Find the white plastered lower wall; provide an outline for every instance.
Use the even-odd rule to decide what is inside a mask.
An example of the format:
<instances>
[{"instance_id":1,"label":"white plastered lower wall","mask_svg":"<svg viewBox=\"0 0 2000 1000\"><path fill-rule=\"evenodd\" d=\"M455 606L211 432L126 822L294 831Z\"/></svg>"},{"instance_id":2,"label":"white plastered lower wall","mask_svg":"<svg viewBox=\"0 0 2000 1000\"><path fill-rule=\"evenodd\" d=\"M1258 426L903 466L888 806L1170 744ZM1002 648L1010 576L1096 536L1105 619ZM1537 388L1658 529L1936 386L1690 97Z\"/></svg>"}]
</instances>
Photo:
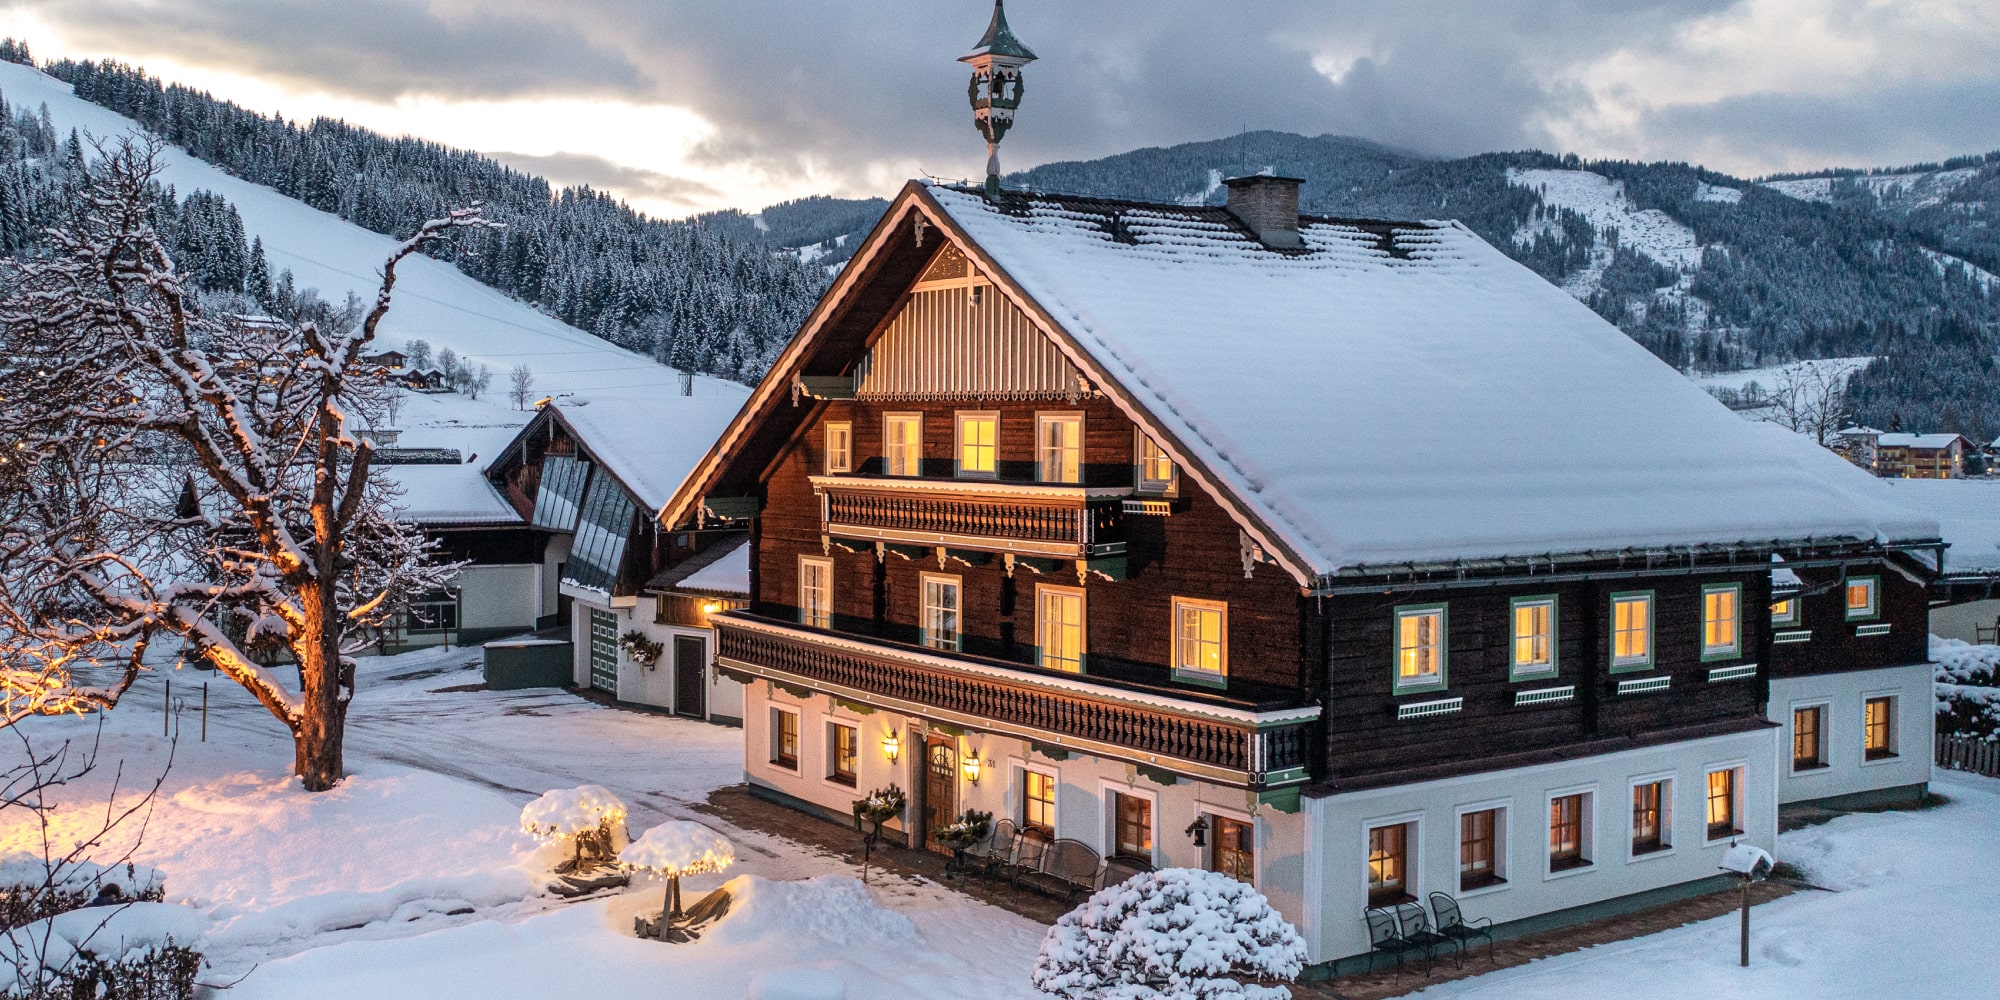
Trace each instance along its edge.
<instances>
[{"instance_id":1,"label":"white plastered lower wall","mask_svg":"<svg viewBox=\"0 0 2000 1000\"><path fill-rule=\"evenodd\" d=\"M1741 767L1738 802L1741 840L1774 850L1777 828L1775 752L1778 730L1768 729L1688 741L1558 763L1305 799L1303 811L1311 854L1304 933L1314 963L1367 953L1368 831L1379 824L1416 823L1408 864L1414 896L1428 904L1428 893L1440 890L1458 897L1468 918L1486 917L1498 924L1715 876L1729 838L1709 839L1705 819L1707 772ZM1459 889L1459 813L1466 808L1503 808L1498 851L1504 884L1466 892ZM1584 827L1586 867L1551 873L1548 862L1550 798L1579 791L1590 796ZM1668 848L1635 856L1632 851L1632 786L1641 781L1671 781L1666 823Z\"/></svg>"},{"instance_id":2,"label":"white plastered lower wall","mask_svg":"<svg viewBox=\"0 0 2000 1000\"><path fill-rule=\"evenodd\" d=\"M713 668L714 634L710 629L664 625L654 621L655 601L646 597L627 607L610 607L589 601L572 591L572 634L575 655L574 676L580 687L589 685L589 622L592 611L609 611L616 618L616 633L620 638L633 630L662 645L661 659L649 666L634 661L620 643L615 697L620 701L678 712L682 708L675 703L675 637L698 638L703 644L701 661L705 696L700 717L730 723L743 717L743 685L717 673Z\"/></svg>"},{"instance_id":3,"label":"white plastered lower wall","mask_svg":"<svg viewBox=\"0 0 2000 1000\"><path fill-rule=\"evenodd\" d=\"M1257 805L1251 793L1182 777L1164 786L1125 762L1078 755L1057 761L1035 752L1021 739L976 732L951 735L958 766L953 778L954 812L975 809L1021 821L1026 769L1047 773L1056 779L1055 836L1082 841L1103 854L1112 853L1113 831L1108 808L1112 791L1152 800L1153 862L1156 867L1207 867L1214 844L1214 816L1254 822L1256 886L1295 924L1304 911L1304 815ZM801 697L762 680L744 687L745 779L845 817L854 800L892 782L909 794L924 778L924 723L889 711L860 712L825 695ZM859 743L856 780L851 786L832 779L829 722L857 727ZM800 740L797 770L774 764L773 707L799 713ZM1211 817L1205 846L1197 849L1186 830L1199 815ZM978 782L967 777L963 762L975 754L981 762ZM898 759L891 761L882 743L893 731L899 743Z\"/></svg>"},{"instance_id":4,"label":"white plastered lower wall","mask_svg":"<svg viewBox=\"0 0 2000 1000\"><path fill-rule=\"evenodd\" d=\"M1926 664L1771 680L1768 707L1770 720L1782 726L1782 737L1777 748L1781 804L1876 791L1929 782L1932 763L1934 722L1933 666ZM1823 767L1793 771L1793 719L1796 708L1821 706ZM1895 698L1891 739L1894 756L1868 761L1864 753L1864 706L1866 699L1883 696Z\"/></svg>"},{"instance_id":5,"label":"white plastered lower wall","mask_svg":"<svg viewBox=\"0 0 2000 1000\"><path fill-rule=\"evenodd\" d=\"M463 568L452 583L459 593L459 624L461 630L479 630L517 627L523 631L531 631L540 612L541 564L519 564L515 565L470 565Z\"/></svg>"}]
</instances>

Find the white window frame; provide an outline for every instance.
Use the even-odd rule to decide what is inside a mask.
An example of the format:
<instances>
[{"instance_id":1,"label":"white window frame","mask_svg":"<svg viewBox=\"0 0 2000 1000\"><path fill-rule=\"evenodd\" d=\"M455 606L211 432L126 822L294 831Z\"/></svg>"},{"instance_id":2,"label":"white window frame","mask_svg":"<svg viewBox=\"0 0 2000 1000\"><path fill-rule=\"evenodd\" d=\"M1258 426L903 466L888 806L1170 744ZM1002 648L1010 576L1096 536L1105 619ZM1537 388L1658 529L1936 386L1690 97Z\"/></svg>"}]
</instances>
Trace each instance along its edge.
<instances>
[{"instance_id":1,"label":"white window frame","mask_svg":"<svg viewBox=\"0 0 2000 1000\"><path fill-rule=\"evenodd\" d=\"M1596 842L1599 808L1597 783L1546 790L1544 794L1539 823L1540 832L1539 847L1543 862L1543 880L1547 881L1575 876L1595 871L1601 863L1601 853ZM1582 795L1580 823L1579 827L1580 853L1586 863L1559 871L1553 868L1553 856L1549 841L1551 826L1551 810L1554 800L1573 795Z\"/></svg>"},{"instance_id":2,"label":"white window frame","mask_svg":"<svg viewBox=\"0 0 2000 1000\"><path fill-rule=\"evenodd\" d=\"M825 762L823 782L828 785L845 789L857 789L860 782L863 756L860 724L858 720L839 717L830 714L822 716L825 747ZM839 755L835 741L835 727L844 727L854 731L856 740L854 768L855 783L851 784L838 780L834 774Z\"/></svg>"},{"instance_id":3,"label":"white window frame","mask_svg":"<svg viewBox=\"0 0 2000 1000\"><path fill-rule=\"evenodd\" d=\"M979 478L984 479L997 478L998 466L998 445L1001 414L997 411L956 411L954 415L954 467L956 475L961 478ZM992 437L988 446L991 468L982 471L965 468L965 428L968 422L987 422L992 426Z\"/></svg>"},{"instance_id":4,"label":"white window frame","mask_svg":"<svg viewBox=\"0 0 2000 1000\"><path fill-rule=\"evenodd\" d=\"M1743 642L1742 587L1740 583L1704 584L1701 589L1701 660L1706 661L1740 658ZM1730 594L1730 642L1712 645L1709 641L1710 622L1709 613L1709 602L1711 594Z\"/></svg>"},{"instance_id":5,"label":"white window frame","mask_svg":"<svg viewBox=\"0 0 2000 1000\"><path fill-rule=\"evenodd\" d=\"M1551 594L1511 598L1509 608L1509 681L1534 680L1551 678L1559 675L1559 596ZM1547 663L1523 664L1519 658L1519 645L1524 636L1519 630L1519 615L1522 608L1546 607L1548 620L1547 639Z\"/></svg>"},{"instance_id":6,"label":"white window frame","mask_svg":"<svg viewBox=\"0 0 2000 1000\"><path fill-rule=\"evenodd\" d=\"M1138 492L1167 496L1177 495L1178 479L1178 466L1154 438L1135 427L1134 487ZM1153 459L1165 462L1167 474L1165 480L1149 476L1149 462Z\"/></svg>"},{"instance_id":7,"label":"white window frame","mask_svg":"<svg viewBox=\"0 0 2000 1000\"><path fill-rule=\"evenodd\" d=\"M1085 463L1084 414L1080 412L1036 413L1036 429L1035 452L1037 480L1042 483L1063 484L1081 484ZM1051 449L1047 442L1047 428L1058 424L1073 426L1076 473L1075 478L1054 478L1051 474L1046 456Z\"/></svg>"},{"instance_id":8,"label":"white window frame","mask_svg":"<svg viewBox=\"0 0 2000 1000\"><path fill-rule=\"evenodd\" d=\"M853 469L853 437L851 421L830 421L825 424L825 473L830 474L850 473Z\"/></svg>"},{"instance_id":9,"label":"white window frame","mask_svg":"<svg viewBox=\"0 0 2000 1000\"><path fill-rule=\"evenodd\" d=\"M1171 622L1172 675L1175 679L1210 684L1226 684L1229 673L1229 618L1227 602L1175 596L1171 601ZM1184 608L1217 612L1220 616L1219 629L1220 647L1218 653L1218 671L1186 666L1183 647L1182 622Z\"/></svg>"},{"instance_id":10,"label":"white window frame","mask_svg":"<svg viewBox=\"0 0 2000 1000\"><path fill-rule=\"evenodd\" d=\"M1086 673L1088 650L1088 592L1082 588L1038 583L1035 588L1034 620L1037 664L1046 668L1079 674ZM1045 611L1044 595L1057 595L1074 598L1077 603L1077 655L1074 669L1050 664L1047 660L1048 635L1044 630L1048 623Z\"/></svg>"},{"instance_id":11,"label":"white window frame","mask_svg":"<svg viewBox=\"0 0 2000 1000\"><path fill-rule=\"evenodd\" d=\"M832 616L833 560L829 557L800 556L798 562L798 589L800 623L809 627L830 629ZM823 617L814 615L812 606L808 602L808 568L819 570L823 574L820 600L824 602Z\"/></svg>"},{"instance_id":12,"label":"white window frame","mask_svg":"<svg viewBox=\"0 0 2000 1000\"><path fill-rule=\"evenodd\" d=\"M1677 774L1671 770L1633 776L1628 779L1625 800L1625 816L1622 835L1627 865L1675 855L1679 841L1675 829L1675 799L1678 787ZM1657 783L1665 784L1660 805L1660 826L1662 846L1659 850L1635 854L1631 826L1633 794L1637 787Z\"/></svg>"},{"instance_id":13,"label":"white window frame","mask_svg":"<svg viewBox=\"0 0 2000 1000\"><path fill-rule=\"evenodd\" d=\"M1789 776L1802 778L1830 773L1833 769L1831 765L1831 752L1834 745L1831 736L1834 715L1832 702L1825 699L1809 699L1791 702L1785 727L1787 752L1785 773ZM1800 709L1819 708L1819 727L1818 740L1819 766L1803 770L1796 769L1796 757L1792 751L1795 743L1796 714ZM1862 705L1865 724L1865 698Z\"/></svg>"},{"instance_id":14,"label":"white window frame","mask_svg":"<svg viewBox=\"0 0 2000 1000\"><path fill-rule=\"evenodd\" d=\"M1899 690L1863 691L1860 698L1859 713L1861 739L1857 743L1863 767L1878 766L1902 762L1904 758L1901 751L1902 723L1900 716L1902 709L1903 692ZM1869 700L1886 697L1889 701L1889 751L1886 755L1873 759L1869 758L1866 744L1867 708Z\"/></svg>"},{"instance_id":15,"label":"white window frame","mask_svg":"<svg viewBox=\"0 0 2000 1000\"><path fill-rule=\"evenodd\" d=\"M1100 855L1107 858L1117 855L1117 814L1112 796L1116 794L1146 799L1149 803L1149 817L1152 845L1148 861L1156 867L1161 867L1164 842L1160 799L1157 792L1109 779L1100 779L1100 810L1102 815Z\"/></svg>"},{"instance_id":16,"label":"white window frame","mask_svg":"<svg viewBox=\"0 0 2000 1000\"><path fill-rule=\"evenodd\" d=\"M1265 849L1269 832L1266 826L1251 812L1205 802L1197 804L1200 811L1197 815L1206 816L1210 821L1209 825L1210 843L1199 850L1206 853L1198 859L1198 867L1208 870L1213 861L1214 851L1219 842L1215 838L1218 834L1215 818L1225 818L1249 824L1253 841L1253 858L1252 887L1261 886L1265 861Z\"/></svg>"},{"instance_id":17,"label":"white window frame","mask_svg":"<svg viewBox=\"0 0 2000 1000\"><path fill-rule=\"evenodd\" d=\"M1425 900L1426 882L1423 861L1423 832L1425 813L1421 810L1364 819L1361 826L1358 874L1363 909L1374 906L1370 901L1369 871L1370 835L1375 829L1406 824L1411 827L1406 840L1406 860L1405 894L1419 901Z\"/></svg>"},{"instance_id":18,"label":"white window frame","mask_svg":"<svg viewBox=\"0 0 2000 1000\"><path fill-rule=\"evenodd\" d=\"M903 477L920 477L923 473L923 432L924 416L923 412L890 412L883 415L883 447L884 463L883 470L885 475ZM916 429L915 440L908 445L914 452L914 456L899 456L898 451L900 445L893 429L900 425L913 425ZM910 459L908 465L898 472L898 457Z\"/></svg>"},{"instance_id":19,"label":"white window frame","mask_svg":"<svg viewBox=\"0 0 2000 1000\"><path fill-rule=\"evenodd\" d=\"M1702 804L1701 819L1702 843L1704 847L1726 844L1735 839L1746 835L1748 829L1745 812L1748 801L1745 788L1748 775L1747 760L1734 760L1707 764L1702 768L1701 800ZM1732 832L1721 836L1710 836L1707 812L1709 775L1725 771L1735 771L1732 788Z\"/></svg>"},{"instance_id":20,"label":"white window frame","mask_svg":"<svg viewBox=\"0 0 2000 1000\"><path fill-rule=\"evenodd\" d=\"M1452 865L1454 896L1461 899L1504 891L1512 886L1510 875L1513 869L1511 858L1512 837L1511 828L1512 799L1510 797L1460 805L1454 810ZM1494 859L1496 884L1465 890L1462 884L1463 874L1460 870L1464 840L1463 829L1463 817L1468 813L1496 810Z\"/></svg>"},{"instance_id":21,"label":"white window frame","mask_svg":"<svg viewBox=\"0 0 2000 1000\"><path fill-rule=\"evenodd\" d=\"M962 651L964 631L964 596L961 576L935 573L924 573L920 575L919 600L920 644L930 648L953 652ZM951 642L947 645L934 641L932 625L933 607L930 599L933 583L951 586L954 597L954 607L950 610L955 617L955 625Z\"/></svg>"},{"instance_id":22,"label":"white window frame","mask_svg":"<svg viewBox=\"0 0 2000 1000\"><path fill-rule=\"evenodd\" d=\"M771 704L769 708L768 762L770 766L803 777L805 767L803 714L800 707ZM781 761L780 746L782 728L779 723L779 715L790 715L794 721L793 728L797 736L793 763L788 766Z\"/></svg>"},{"instance_id":23,"label":"white window frame","mask_svg":"<svg viewBox=\"0 0 2000 1000\"><path fill-rule=\"evenodd\" d=\"M1392 682L1394 695L1447 690L1449 681L1449 607L1443 603L1400 606L1394 609L1394 660L1392 664ZM1403 642L1404 622L1408 619L1434 615L1437 619L1435 638L1435 671L1405 677L1403 666L1406 652L1419 652L1423 647L1404 647Z\"/></svg>"},{"instance_id":24,"label":"white window frame","mask_svg":"<svg viewBox=\"0 0 2000 1000\"><path fill-rule=\"evenodd\" d=\"M1028 800L1026 774L1031 772L1050 778L1052 788L1050 835L1051 839L1061 838L1062 802L1060 768L1031 761L1022 757L1014 757L1012 761L1014 801L1010 803L1010 817L1014 820L1017 830L1027 830L1026 807Z\"/></svg>"}]
</instances>

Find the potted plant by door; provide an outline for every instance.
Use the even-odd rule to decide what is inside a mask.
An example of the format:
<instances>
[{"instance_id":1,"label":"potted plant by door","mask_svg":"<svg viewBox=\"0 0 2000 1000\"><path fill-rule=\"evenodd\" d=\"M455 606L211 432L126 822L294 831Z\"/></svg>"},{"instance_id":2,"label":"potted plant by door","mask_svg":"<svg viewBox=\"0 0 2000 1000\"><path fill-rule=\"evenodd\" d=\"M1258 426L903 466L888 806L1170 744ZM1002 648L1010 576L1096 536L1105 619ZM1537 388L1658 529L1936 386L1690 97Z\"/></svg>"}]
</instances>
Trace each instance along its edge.
<instances>
[{"instance_id":1,"label":"potted plant by door","mask_svg":"<svg viewBox=\"0 0 2000 1000\"><path fill-rule=\"evenodd\" d=\"M947 867L946 876L953 877L966 871L971 867L965 862L965 855L971 848L982 842L990 835L992 826L992 813L975 810L966 810L952 822L933 831L933 837L953 850L953 858Z\"/></svg>"}]
</instances>

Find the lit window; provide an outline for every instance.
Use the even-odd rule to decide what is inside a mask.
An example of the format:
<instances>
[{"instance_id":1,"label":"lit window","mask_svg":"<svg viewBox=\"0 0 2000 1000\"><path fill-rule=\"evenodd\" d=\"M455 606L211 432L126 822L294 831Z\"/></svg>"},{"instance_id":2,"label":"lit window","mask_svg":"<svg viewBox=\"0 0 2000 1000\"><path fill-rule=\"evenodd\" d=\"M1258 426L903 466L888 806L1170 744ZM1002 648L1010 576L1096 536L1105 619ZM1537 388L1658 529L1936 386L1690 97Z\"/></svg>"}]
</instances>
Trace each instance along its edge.
<instances>
[{"instance_id":1,"label":"lit window","mask_svg":"<svg viewBox=\"0 0 2000 1000\"><path fill-rule=\"evenodd\" d=\"M1117 792L1110 792L1113 802L1115 854L1151 863L1153 858L1152 800L1143 797Z\"/></svg>"},{"instance_id":2,"label":"lit window","mask_svg":"<svg viewBox=\"0 0 2000 1000\"><path fill-rule=\"evenodd\" d=\"M1707 659L1735 657L1740 651L1740 638L1738 609L1740 596L1740 585L1707 585L1703 589L1703 657Z\"/></svg>"},{"instance_id":3,"label":"lit window","mask_svg":"<svg viewBox=\"0 0 2000 1000\"><path fill-rule=\"evenodd\" d=\"M773 707L771 711L772 737L772 764L792 770L798 770L799 724L798 712Z\"/></svg>"},{"instance_id":4,"label":"lit window","mask_svg":"<svg viewBox=\"0 0 2000 1000\"><path fill-rule=\"evenodd\" d=\"M1633 594L1616 594L1612 595L1613 633L1612 664L1614 668L1651 666L1652 650L1650 639L1652 624L1652 595L1648 593Z\"/></svg>"},{"instance_id":5,"label":"lit window","mask_svg":"<svg viewBox=\"0 0 2000 1000\"><path fill-rule=\"evenodd\" d=\"M1176 481L1176 471L1174 463L1155 440L1141 432L1138 437L1137 488L1144 492L1167 493L1174 489Z\"/></svg>"},{"instance_id":6,"label":"lit window","mask_svg":"<svg viewBox=\"0 0 2000 1000\"><path fill-rule=\"evenodd\" d=\"M1875 577L1853 577L1848 580L1845 589L1846 619L1851 620L1871 619L1878 616L1879 610L1878 594L1879 580Z\"/></svg>"},{"instance_id":7,"label":"lit window","mask_svg":"<svg viewBox=\"0 0 2000 1000\"><path fill-rule=\"evenodd\" d=\"M925 574L922 578L922 643L930 647L955 651L960 648L960 581L958 577L940 576Z\"/></svg>"},{"instance_id":8,"label":"lit window","mask_svg":"<svg viewBox=\"0 0 2000 1000\"><path fill-rule=\"evenodd\" d=\"M1733 768L1708 772L1707 777L1706 818L1708 839L1714 840L1739 835L1742 831L1739 826L1737 796L1740 770Z\"/></svg>"},{"instance_id":9,"label":"lit window","mask_svg":"<svg viewBox=\"0 0 2000 1000\"><path fill-rule=\"evenodd\" d=\"M1890 696L1866 698L1864 709L1864 759L1872 760L1896 757L1894 715L1895 698Z\"/></svg>"},{"instance_id":10,"label":"lit window","mask_svg":"<svg viewBox=\"0 0 2000 1000\"><path fill-rule=\"evenodd\" d=\"M1081 483L1082 436L1082 414L1043 414L1038 416L1038 479L1048 483Z\"/></svg>"},{"instance_id":11,"label":"lit window","mask_svg":"<svg viewBox=\"0 0 2000 1000\"><path fill-rule=\"evenodd\" d=\"M886 473L892 476L920 476L922 472L922 414L888 414L885 419L885 438L884 445Z\"/></svg>"},{"instance_id":12,"label":"lit window","mask_svg":"<svg viewBox=\"0 0 2000 1000\"><path fill-rule=\"evenodd\" d=\"M1037 832L1047 838L1053 839L1055 826L1056 779L1052 774L1027 769L1024 773L1024 792L1021 824L1024 829Z\"/></svg>"},{"instance_id":13,"label":"lit window","mask_svg":"<svg viewBox=\"0 0 2000 1000\"><path fill-rule=\"evenodd\" d=\"M1038 588L1037 617L1036 623L1041 666L1074 673L1081 672L1084 649L1084 592L1076 589L1042 586Z\"/></svg>"},{"instance_id":14,"label":"lit window","mask_svg":"<svg viewBox=\"0 0 2000 1000\"><path fill-rule=\"evenodd\" d=\"M825 472L829 474L846 473L852 471L852 425L848 421L828 422L825 429L826 441Z\"/></svg>"},{"instance_id":15,"label":"lit window","mask_svg":"<svg viewBox=\"0 0 2000 1000\"><path fill-rule=\"evenodd\" d=\"M1369 829L1368 882L1369 906L1393 905L1411 898L1408 883L1408 853L1410 824L1388 825Z\"/></svg>"},{"instance_id":16,"label":"lit window","mask_svg":"<svg viewBox=\"0 0 2000 1000\"><path fill-rule=\"evenodd\" d=\"M1515 599L1512 605L1513 616L1512 633L1512 678L1517 678L1553 675L1556 671L1555 622L1556 599L1552 597Z\"/></svg>"},{"instance_id":17,"label":"lit window","mask_svg":"<svg viewBox=\"0 0 2000 1000\"><path fill-rule=\"evenodd\" d=\"M1791 597L1772 602L1771 608L1771 620L1773 624L1785 625L1796 624L1799 620L1799 598Z\"/></svg>"},{"instance_id":18,"label":"lit window","mask_svg":"<svg viewBox=\"0 0 2000 1000\"><path fill-rule=\"evenodd\" d=\"M814 628L829 628L831 624L831 590L832 560L823 558L802 557L799 562L799 607L800 623Z\"/></svg>"},{"instance_id":19,"label":"lit window","mask_svg":"<svg viewBox=\"0 0 2000 1000\"><path fill-rule=\"evenodd\" d=\"M1174 643L1175 669L1177 674L1200 679L1219 679L1227 675L1227 608L1226 603L1177 598L1173 602L1175 625Z\"/></svg>"},{"instance_id":20,"label":"lit window","mask_svg":"<svg viewBox=\"0 0 2000 1000\"><path fill-rule=\"evenodd\" d=\"M857 784L857 765L859 753L859 741L856 727L839 723L829 723L829 757L832 763L832 772L828 778L838 783L853 786Z\"/></svg>"},{"instance_id":21,"label":"lit window","mask_svg":"<svg viewBox=\"0 0 2000 1000\"><path fill-rule=\"evenodd\" d=\"M1460 820L1459 890L1465 891L1498 884L1505 881L1502 868L1501 833L1504 826L1502 810L1496 808L1461 813Z\"/></svg>"},{"instance_id":22,"label":"lit window","mask_svg":"<svg viewBox=\"0 0 2000 1000\"><path fill-rule=\"evenodd\" d=\"M1587 830L1587 796L1579 793L1554 797L1550 801L1549 836L1549 866L1551 871L1561 871L1590 865L1585 838Z\"/></svg>"},{"instance_id":23,"label":"lit window","mask_svg":"<svg viewBox=\"0 0 2000 1000\"><path fill-rule=\"evenodd\" d=\"M958 449L958 474L964 476L992 477L996 472L996 447L998 415L990 413L959 413L957 417Z\"/></svg>"},{"instance_id":24,"label":"lit window","mask_svg":"<svg viewBox=\"0 0 2000 1000\"><path fill-rule=\"evenodd\" d=\"M1823 747L1823 706L1811 706L1794 709L1792 733L1793 741L1793 771L1811 770L1825 766Z\"/></svg>"},{"instance_id":25,"label":"lit window","mask_svg":"<svg viewBox=\"0 0 2000 1000\"><path fill-rule=\"evenodd\" d=\"M1444 639L1446 628L1445 609L1441 606L1396 609L1397 637L1397 661L1394 689L1396 693L1444 688L1446 649Z\"/></svg>"},{"instance_id":26,"label":"lit window","mask_svg":"<svg viewBox=\"0 0 2000 1000\"><path fill-rule=\"evenodd\" d=\"M1249 821L1210 815L1213 839L1210 857L1210 870L1225 874L1245 883L1255 884L1255 850L1254 824Z\"/></svg>"},{"instance_id":27,"label":"lit window","mask_svg":"<svg viewBox=\"0 0 2000 1000\"><path fill-rule=\"evenodd\" d=\"M1671 781L1660 780L1637 784L1632 787L1632 828L1631 832L1632 854L1636 856L1664 850L1670 846L1668 835L1670 824Z\"/></svg>"}]
</instances>

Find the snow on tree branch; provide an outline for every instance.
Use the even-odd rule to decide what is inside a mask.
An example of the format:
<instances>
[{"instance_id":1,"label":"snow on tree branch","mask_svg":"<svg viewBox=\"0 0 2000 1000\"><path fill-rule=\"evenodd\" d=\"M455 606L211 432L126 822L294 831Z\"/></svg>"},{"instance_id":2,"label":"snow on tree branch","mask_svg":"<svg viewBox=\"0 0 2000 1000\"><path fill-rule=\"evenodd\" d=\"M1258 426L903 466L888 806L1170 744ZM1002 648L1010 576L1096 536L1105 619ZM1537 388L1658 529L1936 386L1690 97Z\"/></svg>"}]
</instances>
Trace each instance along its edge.
<instances>
[{"instance_id":1,"label":"snow on tree branch","mask_svg":"<svg viewBox=\"0 0 2000 1000\"><path fill-rule=\"evenodd\" d=\"M352 696L353 656L401 617L414 599L445 587L461 567L440 562L420 530L396 518L394 488L373 470L371 445L347 432L348 412L379 405L387 374L359 361L390 307L397 269L406 257L461 230L489 226L475 205L426 222L387 257L373 303L299 319L262 315L236 301L200 297L187 286L156 230L158 146L130 138L99 146L67 219L47 233L46 252L8 261L0 318L0 670L0 726L28 715L110 708L141 671L145 653L160 637L243 685L295 734L297 770L310 789L338 782L345 709ZM269 666L281 658L298 664L300 684L288 684Z\"/></svg>"}]
</instances>

